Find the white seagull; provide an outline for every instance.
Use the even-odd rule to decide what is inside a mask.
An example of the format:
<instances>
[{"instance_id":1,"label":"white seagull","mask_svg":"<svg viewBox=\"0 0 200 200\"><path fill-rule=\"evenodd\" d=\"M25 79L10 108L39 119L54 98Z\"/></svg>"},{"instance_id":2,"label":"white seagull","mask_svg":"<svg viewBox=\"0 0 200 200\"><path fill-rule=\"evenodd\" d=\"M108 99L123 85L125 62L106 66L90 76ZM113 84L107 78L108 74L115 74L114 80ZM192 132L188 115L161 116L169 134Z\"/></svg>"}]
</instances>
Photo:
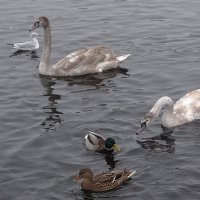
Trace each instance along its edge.
<instances>
[{"instance_id":1,"label":"white seagull","mask_svg":"<svg viewBox=\"0 0 200 200\"><path fill-rule=\"evenodd\" d=\"M33 32L29 35L33 38L31 39L33 40L20 43L15 43L10 45L12 45L14 49L19 50L30 51L28 50L32 51L30 50L35 50L39 48L39 43L37 39L38 34L35 32Z\"/></svg>"}]
</instances>

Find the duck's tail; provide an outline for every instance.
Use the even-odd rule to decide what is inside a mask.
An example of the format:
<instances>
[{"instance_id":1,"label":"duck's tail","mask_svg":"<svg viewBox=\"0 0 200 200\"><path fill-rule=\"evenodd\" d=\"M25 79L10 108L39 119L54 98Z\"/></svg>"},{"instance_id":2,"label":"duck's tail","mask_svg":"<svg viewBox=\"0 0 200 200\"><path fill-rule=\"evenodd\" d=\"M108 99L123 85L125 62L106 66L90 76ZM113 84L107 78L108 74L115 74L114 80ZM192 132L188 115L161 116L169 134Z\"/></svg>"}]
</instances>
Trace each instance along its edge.
<instances>
[{"instance_id":1,"label":"duck's tail","mask_svg":"<svg viewBox=\"0 0 200 200\"><path fill-rule=\"evenodd\" d=\"M122 62L130 56L132 54L127 54L125 55L124 55L117 57L118 62Z\"/></svg>"},{"instance_id":2,"label":"duck's tail","mask_svg":"<svg viewBox=\"0 0 200 200\"><path fill-rule=\"evenodd\" d=\"M132 177L136 172L137 171L132 171L128 176L128 178Z\"/></svg>"}]
</instances>

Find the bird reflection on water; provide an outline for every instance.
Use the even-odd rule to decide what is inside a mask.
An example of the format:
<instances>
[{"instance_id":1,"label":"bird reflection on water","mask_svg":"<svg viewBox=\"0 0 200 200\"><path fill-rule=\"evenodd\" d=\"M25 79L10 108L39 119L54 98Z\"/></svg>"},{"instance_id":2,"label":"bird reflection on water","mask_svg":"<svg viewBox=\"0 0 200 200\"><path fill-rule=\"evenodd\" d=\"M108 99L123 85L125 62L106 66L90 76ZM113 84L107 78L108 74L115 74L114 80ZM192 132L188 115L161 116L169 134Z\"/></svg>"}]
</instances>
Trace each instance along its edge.
<instances>
[{"instance_id":1,"label":"bird reflection on water","mask_svg":"<svg viewBox=\"0 0 200 200\"><path fill-rule=\"evenodd\" d=\"M175 138L170 134L172 134L174 129L172 128L168 129L162 126L161 126L163 131L164 132L160 134L152 137L150 138L143 138L143 141L139 140L137 140L137 143L140 144L141 147L149 151L159 152L163 152L174 153L175 151Z\"/></svg>"},{"instance_id":2,"label":"bird reflection on water","mask_svg":"<svg viewBox=\"0 0 200 200\"><path fill-rule=\"evenodd\" d=\"M53 78L45 76L40 75L40 80L42 85L46 90L45 94L43 95L48 97L48 105L44 106L43 107L44 112L48 115L47 116L43 122L41 124L47 131L51 131L55 129L63 120L61 117L61 116L63 113L57 110L57 105L56 107L57 101L61 99L61 95L53 93L54 89L53 87L56 83L56 82Z\"/></svg>"},{"instance_id":3,"label":"bird reflection on water","mask_svg":"<svg viewBox=\"0 0 200 200\"><path fill-rule=\"evenodd\" d=\"M24 56L30 56L31 58L31 60L37 60L39 58L36 51L32 50L34 51L22 50L18 50L14 52L8 57L18 56L24 54L26 55Z\"/></svg>"},{"instance_id":4,"label":"bird reflection on water","mask_svg":"<svg viewBox=\"0 0 200 200\"><path fill-rule=\"evenodd\" d=\"M111 166L109 168L110 170L115 168L118 161L117 159L116 161L113 154L106 154L105 156L105 160L107 164L107 165Z\"/></svg>"},{"instance_id":5,"label":"bird reflection on water","mask_svg":"<svg viewBox=\"0 0 200 200\"><path fill-rule=\"evenodd\" d=\"M80 76L74 76L70 77L56 78L58 79L62 79L67 81L69 86L78 85L83 85L87 86L88 85L92 86L96 89L98 89L105 86L104 84L101 84L104 80L112 78L118 75L118 74L122 74L127 75L128 70L124 68L119 67L117 68L111 69L101 73L91 74L84 75Z\"/></svg>"},{"instance_id":6,"label":"bird reflection on water","mask_svg":"<svg viewBox=\"0 0 200 200\"><path fill-rule=\"evenodd\" d=\"M102 82L107 79L113 78L119 74L122 74L127 75L127 69L123 68L115 68L102 73L96 74L90 74L82 76L66 77L52 77L41 75L39 75L40 81L42 85L45 89L45 94L43 95L48 97L48 103L47 105L43 107L44 112L48 115L47 116L43 122L40 124L45 127L44 128L45 130L50 131L55 130L57 126L61 124L64 120L62 118L63 112L59 111L58 110L57 108L58 100L61 100L62 96L59 94L55 94L55 90L54 86L56 85L57 81L61 80L66 82L68 86L78 85L85 86L93 86L95 90L105 86Z\"/></svg>"}]
</instances>

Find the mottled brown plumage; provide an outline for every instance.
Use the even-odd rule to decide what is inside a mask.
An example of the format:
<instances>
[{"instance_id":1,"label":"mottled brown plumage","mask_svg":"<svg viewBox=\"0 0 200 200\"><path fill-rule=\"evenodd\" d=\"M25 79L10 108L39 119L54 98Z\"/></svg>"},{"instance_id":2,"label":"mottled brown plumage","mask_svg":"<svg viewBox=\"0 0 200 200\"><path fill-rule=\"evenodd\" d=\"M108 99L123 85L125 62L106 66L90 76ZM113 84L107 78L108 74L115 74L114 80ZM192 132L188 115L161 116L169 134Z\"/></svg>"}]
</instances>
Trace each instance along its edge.
<instances>
[{"instance_id":1,"label":"mottled brown plumage","mask_svg":"<svg viewBox=\"0 0 200 200\"><path fill-rule=\"evenodd\" d=\"M79 175L75 177L76 182L77 181L82 180L81 185L82 189L97 192L102 192L114 189L121 185L131 177L133 176L133 174L137 171L131 171L126 169L120 170L116 170L109 172L102 172L97 174L93 174L93 173L89 168L85 168L81 170L80 169Z\"/></svg>"}]
</instances>

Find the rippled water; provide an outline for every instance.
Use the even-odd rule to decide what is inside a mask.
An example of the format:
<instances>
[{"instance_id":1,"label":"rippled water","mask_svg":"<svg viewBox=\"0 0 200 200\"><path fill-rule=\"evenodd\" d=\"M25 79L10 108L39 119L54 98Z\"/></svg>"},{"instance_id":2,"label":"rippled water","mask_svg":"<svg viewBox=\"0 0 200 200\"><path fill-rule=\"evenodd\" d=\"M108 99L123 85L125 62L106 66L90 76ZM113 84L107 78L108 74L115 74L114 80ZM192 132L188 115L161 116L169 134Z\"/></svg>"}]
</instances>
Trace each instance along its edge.
<instances>
[{"instance_id":1,"label":"rippled water","mask_svg":"<svg viewBox=\"0 0 200 200\"><path fill-rule=\"evenodd\" d=\"M189 91L199 87L200 37L200 0L162 0L103 0L99 1L89 0L82 1L74 0L43 1L33 0L20 0L16 2L9 0L2 0L0 11L1 24L0 35L0 83L1 87L0 106L0 119L1 123L0 144L0 199L13 200L34 199L125 199L158 199L167 200L172 199L191 200L200 198L200 125L198 121L176 128L169 136L163 135L159 119L141 135L136 137L135 133L140 124L140 120L158 98L164 95L171 96L175 101ZM52 52L52 62L55 62L66 54L82 47L102 44L110 47L118 54L133 54L120 66L123 68L101 74L90 75L82 77L61 79L38 76L38 65L42 51L41 47L34 55L29 52L15 55L8 43L23 41L28 39L29 35L28 31L37 17L43 15L48 16L51 22L53 43ZM77 184L72 181L73 176L83 167L91 167L94 171L105 170L114 167L136 169L137 173L134 178L118 190L102 193L84 193ZM114 137L123 150L113 158L85 151L83 138L89 129L104 135ZM43 38L39 37L39 41L42 47ZM37 29L41 35L44 31Z\"/></svg>"}]
</instances>

